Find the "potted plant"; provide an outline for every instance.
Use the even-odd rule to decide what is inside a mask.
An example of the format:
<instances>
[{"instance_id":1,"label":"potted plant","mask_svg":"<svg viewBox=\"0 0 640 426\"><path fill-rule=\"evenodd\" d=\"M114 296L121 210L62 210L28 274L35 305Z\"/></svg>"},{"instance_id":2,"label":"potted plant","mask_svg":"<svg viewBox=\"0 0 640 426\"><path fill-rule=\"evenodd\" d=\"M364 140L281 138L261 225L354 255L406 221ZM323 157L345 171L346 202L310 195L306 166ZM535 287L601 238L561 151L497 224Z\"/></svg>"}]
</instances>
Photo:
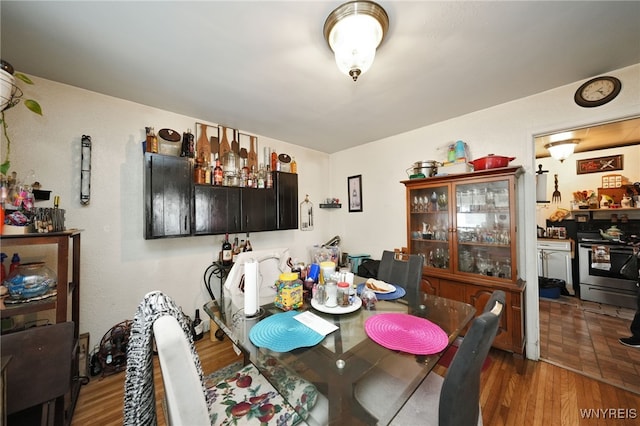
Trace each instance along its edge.
<instances>
[{"instance_id":1,"label":"potted plant","mask_svg":"<svg viewBox=\"0 0 640 426\"><path fill-rule=\"evenodd\" d=\"M7 132L8 128L5 115L5 111L18 104L23 95L23 93L15 83L16 78L27 84L33 85L34 83L25 75L15 71L12 65L4 60L0 60L0 124L2 127L2 134L7 143L6 154L3 162L0 166L0 174L7 175L10 167L10 159L9 161L11 141ZM42 115L42 110L40 104L36 101L32 99L25 99L23 103L29 110L37 114Z\"/></svg>"}]
</instances>

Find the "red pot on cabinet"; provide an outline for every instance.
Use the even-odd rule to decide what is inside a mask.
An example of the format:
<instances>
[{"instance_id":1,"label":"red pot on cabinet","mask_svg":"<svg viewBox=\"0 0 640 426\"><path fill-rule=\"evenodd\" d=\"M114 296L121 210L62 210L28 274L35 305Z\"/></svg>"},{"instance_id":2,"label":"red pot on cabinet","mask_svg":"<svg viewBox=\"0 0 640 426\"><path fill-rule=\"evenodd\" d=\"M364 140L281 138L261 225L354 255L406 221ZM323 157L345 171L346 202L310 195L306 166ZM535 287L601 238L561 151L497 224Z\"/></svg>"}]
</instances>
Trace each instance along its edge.
<instances>
[{"instance_id":1,"label":"red pot on cabinet","mask_svg":"<svg viewBox=\"0 0 640 426\"><path fill-rule=\"evenodd\" d=\"M506 167L510 164L508 163L512 161L516 158L512 157L498 156L493 154L489 154L488 156L477 159L469 162L473 166L475 171L481 170L497 168Z\"/></svg>"}]
</instances>

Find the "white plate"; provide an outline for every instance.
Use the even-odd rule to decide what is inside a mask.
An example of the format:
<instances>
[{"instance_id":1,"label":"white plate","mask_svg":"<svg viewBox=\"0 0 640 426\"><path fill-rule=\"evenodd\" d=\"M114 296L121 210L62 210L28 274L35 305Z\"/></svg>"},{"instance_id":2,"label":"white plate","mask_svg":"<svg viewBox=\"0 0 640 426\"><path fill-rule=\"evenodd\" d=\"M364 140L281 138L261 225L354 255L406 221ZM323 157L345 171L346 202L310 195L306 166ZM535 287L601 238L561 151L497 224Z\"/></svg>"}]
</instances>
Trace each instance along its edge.
<instances>
[{"instance_id":1,"label":"white plate","mask_svg":"<svg viewBox=\"0 0 640 426\"><path fill-rule=\"evenodd\" d=\"M354 297L354 302L349 306L344 307L340 306L332 307L326 307L328 306L318 304L314 299L311 300L311 304L313 308L319 311L324 313L335 314L342 314L354 312L360 308L362 304L362 300L358 297Z\"/></svg>"},{"instance_id":2,"label":"white plate","mask_svg":"<svg viewBox=\"0 0 640 426\"><path fill-rule=\"evenodd\" d=\"M396 287L393 285L387 283L387 284L390 288L391 289L384 291L370 289L371 288L367 287L365 282L365 287L368 288L373 291L375 293L381 294L385 294L392 293L396 291Z\"/></svg>"}]
</instances>

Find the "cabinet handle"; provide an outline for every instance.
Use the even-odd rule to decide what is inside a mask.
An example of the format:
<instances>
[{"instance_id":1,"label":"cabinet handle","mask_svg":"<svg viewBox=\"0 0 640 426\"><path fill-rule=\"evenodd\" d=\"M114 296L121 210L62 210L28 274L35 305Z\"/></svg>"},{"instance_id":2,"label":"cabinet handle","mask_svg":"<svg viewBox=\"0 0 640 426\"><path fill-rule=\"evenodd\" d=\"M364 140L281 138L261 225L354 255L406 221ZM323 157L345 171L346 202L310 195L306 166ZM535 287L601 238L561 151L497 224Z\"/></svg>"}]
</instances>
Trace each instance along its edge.
<instances>
[{"instance_id":1,"label":"cabinet handle","mask_svg":"<svg viewBox=\"0 0 640 426\"><path fill-rule=\"evenodd\" d=\"M186 232L187 228L187 215L185 215L184 218L184 229Z\"/></svg>"}]
</instances>

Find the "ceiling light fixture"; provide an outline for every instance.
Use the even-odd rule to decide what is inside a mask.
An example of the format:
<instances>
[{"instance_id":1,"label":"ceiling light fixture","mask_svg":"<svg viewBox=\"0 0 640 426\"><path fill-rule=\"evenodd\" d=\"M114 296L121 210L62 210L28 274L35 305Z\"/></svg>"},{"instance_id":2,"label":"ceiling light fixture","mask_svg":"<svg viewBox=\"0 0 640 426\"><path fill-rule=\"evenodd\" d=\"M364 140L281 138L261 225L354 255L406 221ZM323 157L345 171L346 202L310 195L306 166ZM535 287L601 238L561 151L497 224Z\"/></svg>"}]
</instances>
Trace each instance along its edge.
<instances>
[{"instance_id":1,"label":"ceiling light fixture","mask_svg":"<svg viewBox=\"0 0 640 426\"><path fill-rule=\"evenodd\" d=\"M335 55L337 65L341 72L349 76L355 81L370 68L374 60L377 47L381 44L388 29L389 21L386 11L379 5L371 1L351 1L338 7L329 14L324 25L324 36Z\"/></svg>"},{"instance_id":2,"label":"ceiling light fixture","mask_svg":"<svg viewBox=\"0 0 640 426\"><path fill-rule=\"evenodd\" d=\"M545 145L545 147L553 158L562 162L574 153L574 150L577 145L579 141L578 139L570 139L561 141L551 142Z\"/></svg>"}]
</instances>

